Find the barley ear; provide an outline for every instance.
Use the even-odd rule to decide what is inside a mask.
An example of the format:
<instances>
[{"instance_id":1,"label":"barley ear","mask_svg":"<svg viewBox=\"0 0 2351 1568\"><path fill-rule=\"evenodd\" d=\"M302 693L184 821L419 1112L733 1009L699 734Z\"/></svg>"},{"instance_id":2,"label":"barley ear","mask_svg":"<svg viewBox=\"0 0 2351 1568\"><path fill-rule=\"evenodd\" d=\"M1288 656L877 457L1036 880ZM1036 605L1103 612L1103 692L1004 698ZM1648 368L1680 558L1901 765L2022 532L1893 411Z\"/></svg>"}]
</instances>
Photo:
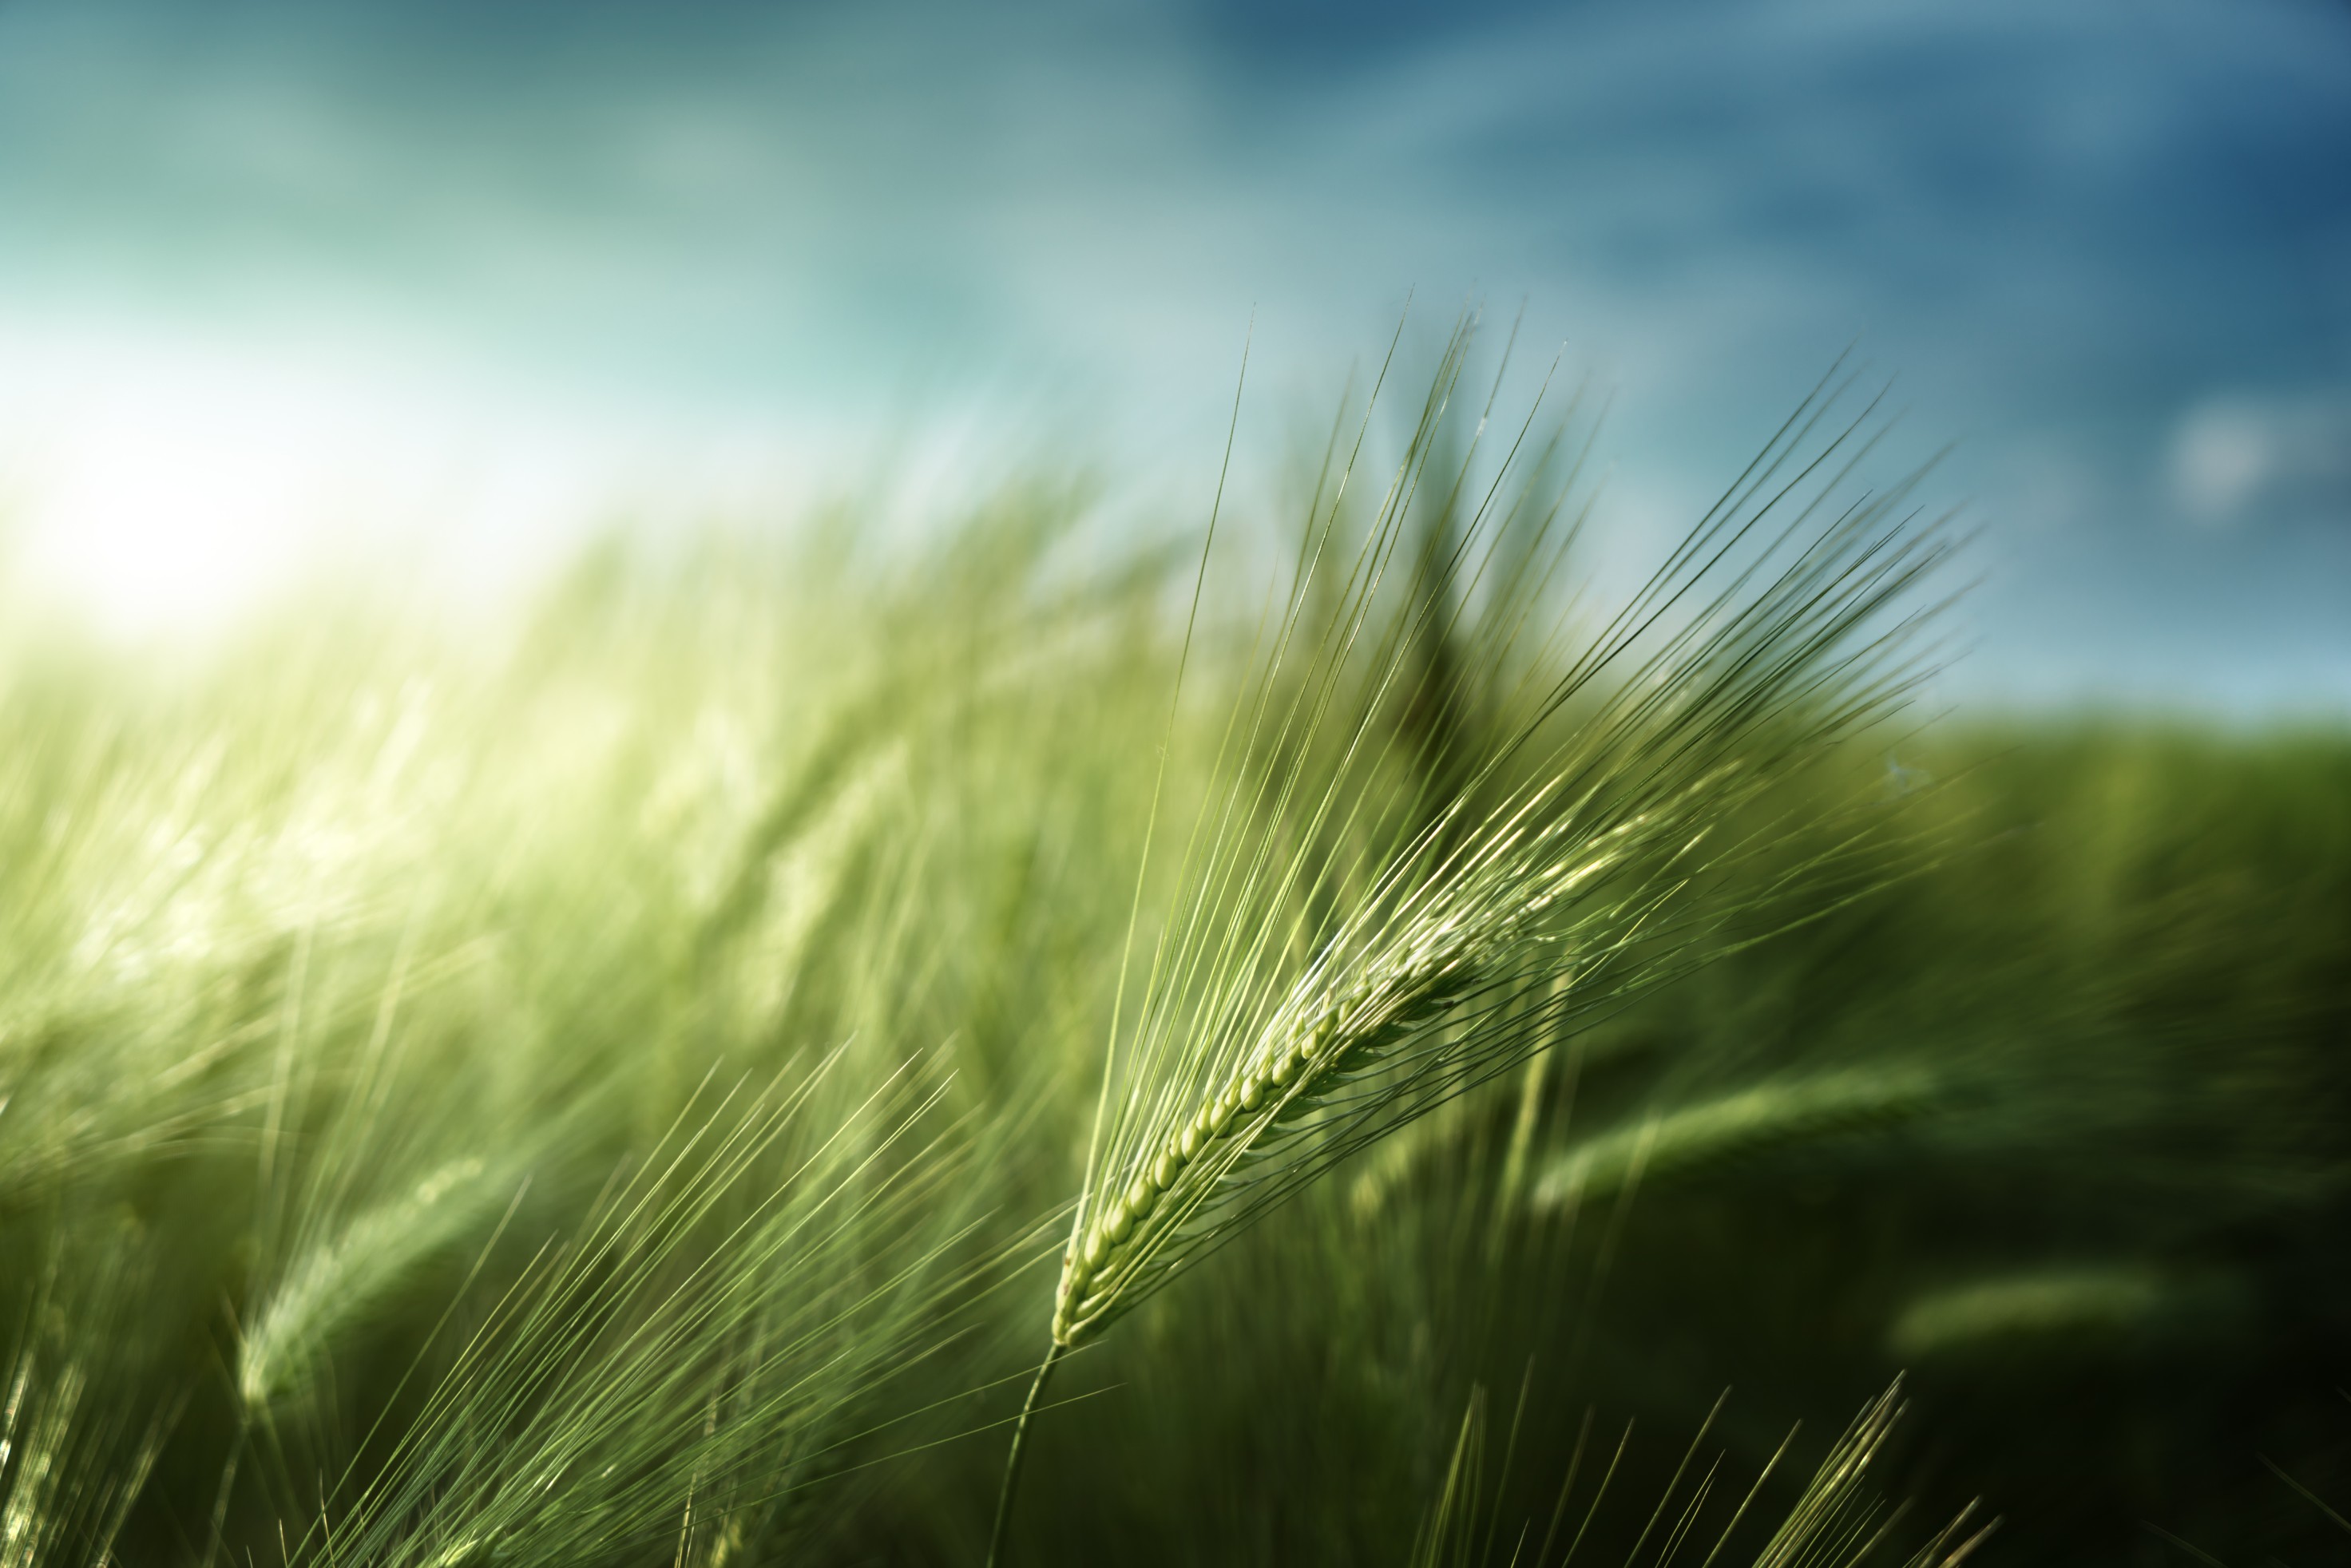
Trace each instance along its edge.
<instances>
[{"instance_id":1,"label":"barley ear","mask_svg":"<svg viewBox=\"0 0 2351 1568\"><path fill-rule=\"evenodd\" d=\"M1417 496L1464 492L1477 448L1437 461L1473 321L1453 338L1384 497L1360 537L1344 528L1336 505L1311 527L1288 595L1250 655L1131 1023L1114 1015L1101 1099L1050 1320L1055 1347L1080 1345L1354 1152L1521 1063L1573 1030L1702 962L1732 915L1791 922L1865 861L1852 834L1740 897L1708 896L1747 860L1789 845L1796 829L1773 815L1769 793L1845 735L1901 702L1918 674L1907 651L1917 590L1948 550L1935 526L1915 527L1905 486L1852 497L1844 486L1873 443L1874 405L1833 416L1851 383L1832 373L1625 607L1579 643L1526 635L1547 595L1500 547L1522 426L1478 510L1437 549L1405 549ZM1479 725L1429 726L1426 705L1472 686L1497 692ZM1457 644L1459 656L1429 657L1431 637Z\"/></svg>"}]
</instances>

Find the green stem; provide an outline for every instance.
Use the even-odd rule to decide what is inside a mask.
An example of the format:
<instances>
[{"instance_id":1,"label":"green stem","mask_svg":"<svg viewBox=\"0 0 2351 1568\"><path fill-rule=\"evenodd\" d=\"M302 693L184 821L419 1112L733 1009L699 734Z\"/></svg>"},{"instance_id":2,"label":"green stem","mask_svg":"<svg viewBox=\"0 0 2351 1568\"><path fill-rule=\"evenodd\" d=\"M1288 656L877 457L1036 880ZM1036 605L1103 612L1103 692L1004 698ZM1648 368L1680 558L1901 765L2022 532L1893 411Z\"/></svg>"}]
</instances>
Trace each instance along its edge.
<instances>
[{"instance_id":1,"label":"green stem","mask_svg":"<svg viewBox=\"0 0 2351 1568\"><path fill-rule=\"evenodd\" d=\"M1015 1426L999 1493L986 1563L987 1568L995 1568L1001 1555L1012 1510L1029 1426L1051 1374L1068 1348L1057 1341L1051 1344L1030 1385Z\"/></svg>"},{"instance_id":2,"label":"green stem","mask_svg":"<svg viewBox=\"0 0 2351 1568\"><path fill-rule=\"evenodd\" d=\"M223 1542L226 1514L242 1456L250 1430L250 1416L241 1414L236 1437L222 1473L211 1518L207 1546L202 1560L202 1568L211 1568Z\"/></svg>"}]
</instances>

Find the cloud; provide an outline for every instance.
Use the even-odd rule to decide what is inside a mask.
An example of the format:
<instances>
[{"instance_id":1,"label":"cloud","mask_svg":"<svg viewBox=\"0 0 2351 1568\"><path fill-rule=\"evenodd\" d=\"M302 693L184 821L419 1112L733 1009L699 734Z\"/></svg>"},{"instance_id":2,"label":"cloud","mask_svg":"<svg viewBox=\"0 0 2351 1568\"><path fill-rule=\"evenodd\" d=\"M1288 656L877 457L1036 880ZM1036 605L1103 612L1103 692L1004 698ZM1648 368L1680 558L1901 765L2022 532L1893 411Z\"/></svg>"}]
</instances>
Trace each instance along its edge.
<instances>
[{"instance_id":1,"label":"cloud","mask_svg":"<svg viewBox=\"0 0 2351 1568\"><path fill-rule=\"evenodd\" d=\"M2265 517L2351 521L2351 387L2293 395L2232 394L2210 398L2184 413L2171 434L2169 466L2173 495L2184 514L2211 528L2235 526Z\"/></svg>"}]
</instances>

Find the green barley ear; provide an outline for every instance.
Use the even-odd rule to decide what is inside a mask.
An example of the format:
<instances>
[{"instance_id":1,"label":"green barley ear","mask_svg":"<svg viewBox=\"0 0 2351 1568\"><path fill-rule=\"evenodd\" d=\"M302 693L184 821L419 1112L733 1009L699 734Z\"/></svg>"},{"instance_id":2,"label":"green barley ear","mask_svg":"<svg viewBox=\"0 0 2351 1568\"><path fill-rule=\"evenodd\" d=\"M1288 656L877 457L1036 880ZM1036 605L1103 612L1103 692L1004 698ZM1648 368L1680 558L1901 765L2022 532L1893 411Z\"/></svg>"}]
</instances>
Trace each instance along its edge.
<instances>
[{"instance_id":1,"label":"green barley ear","mask_svg":"<svg viewBox=\"0 0 2351 1568\"><path fill-rule=\"evenodd\" d=\"M1756 1568L1857 1568L1879 1556L1905 1509L1888 1506L1872 1485L1871 1469L1904 1412L1899 1381L1861 1412L1827 1455L1798 1499L1751 1557L1731 1552L1732 1543L1795 1439L1792 1429L1724 1518L1716 1509L1723 1458L1699 1462L1721 1401L1697 1432L1623 1561L1673 1563L1713 1535L1698 1568L1745 1561ZM1473 1388L1437 1495L1408 1559L1412 1568L1477 1568L1507 1562L1513 1568L1562 1568L1573 1560L1603 1511L1633 1434L1629 1424L1603 1467L1598 1450L1586 1453L1592 1426L1588 1411L1547 1528L1538 1537L1532 1519L1506 1529L1501 1506L1507 1473L1489 1482L1484 1473L1488 1409L1483 1389ZM1963 1534L1975 1509L1970 1505L1907 1559L1907 1568L1956 1568L1989 1533L1990 1527ZM1579 1489L1589 1458L1599 1473L1589 1491ZM1571 1517L1570 1503L1580 1499L1580 1518ZM1706 1527L1710 1511L1721 1523Z\"/></svg>"},{"instance_id":2,"label":"green barley ear","mask_svg":"<svg viewBox=\"0 0 2351 1568\"><path fill-rule=\"evenodd\" d=\"M1903 1511L1888 1508L1868 1485L1868 1471L1905 1410L1899 1379L1860 1414L1819 1468L1802 1495L1753 1560L1754 1568L1852 1568L1874 1556ZM1958 1568L1997 1527L1997 1519L1968 1533L1976 1505L1970 1504L1907 1560L1907 1568Z\"/></svg>"},{"instance_id":3,"label":"green barley ear","mask_svg":"<svg viewBox=\"0 0 2351 1568\"><path fill-rule=\"evenodd\" d=\"M675 1540L684 1517L693 1531L725 1531L725 1500L769 1500L840 1463L841 1421L852 1406L939 1348L941 1306L972 1287L971 1266L954 1258L967 1238L956 1147L929 1124L940 1092L904 1070L878 1086L842 1082L842 1047L812 1066L797 1066L768 1089L700 1100L644 1163L614 1182L575 1239L545 1251L445 1368L380 1468L358 1471L288 1553L298 1566L362 1563L391 1568L452 1568L500 1562L528 1568L621 1559Z\"/></svg>"},{"instance_id":4,"label":"green barley ear","mask_svg":"<svg viewBox=\"0 0 2351 1568\"><path fill-rule=\"evenodd\" d=\"M317 1237L299 1253L258 1309L238 1348L238 1390L248 1415L259 1416L305 1393L335 1343L363 1320L423 1261L473 1230L490 1207L508 1196L506 1183L491 1181L488 1163L477 1155L442 1164L404 1192L365 1210L332 1234Z\"/></svg>"},{"instance_id":5,"label":"green barley ear","mask_svg":"<svg viewBox=\"0 0 2351 1568\"><path fill-rule=\"evenodd\" d=\"M2166 1315L2225 1294L2225 1290L2187 1290L2147 1265L2126 1262L2056 1267L1981 1278L1919 1294L1903 1308L1886 1331L1886 1348L1896 1356L1913 1362L1949 1356L2126 1339L2156 1327Z\"/></svg>"},{"instance_id":6,"label":"green barley ear","mask_svg":"<svg viewBox=\"0 0 2351 1568\"><path fill-rule=\"evenodd\" d=\"M1899 690L1869 659L1865 627L1940 554L1933 537L1911 535L1883 497L1817 522L1824 497L1792 503L1793 453L1776 448L1621 615L1480 756L1427 827L1395 837L1337 834L1325 862L1288 848L1333 823L1358 825L1382 807L1364 799L1382 741L1375 719L1402 664L1405 632L1379 591L1401 497L1424 480L1408 464L1348 575L1349 593L1324 627L1280 627L1283 643L1311 640L1301 681L1276 662L1235 716L1242 763L1196 831L1187 890L1163 938L1132 1037L1120 1042L1056 1299L1053 1343L1071 1347L1099 1332L1196 1258L1353 1152L1468 1087L1510 1069L1572 1023L1687 967L1705 918L1685 895L1755 846L1740 821L1759 791ZM1794 514L1762 554L1740 552L1776 507ZM1364 890L1312 924L1320 890L1353 883ZM1308 759L1329 742L1341 761L1319 778ZM1815 475L1854 434L1845 431L1802 469ZM1364 678L1350 683L1352 649L1376 650Z\"/></svg>"},{"instance_id":7,"label":"green barley ear","mask_svg":"<svg viewBox=\"0 0 2351 1568\"><path fill-rule=\"evenodd\" d=\"M126 1233L87 1241L88 1219L81 1260L48 1257L16 1326L11 1353L0 1366L0 1568L109 1568L125 1517L143 1489L162 1445L166 1423L160 1416L141 1422L131 1414L126 1370L141 1359L130 1350L148 1281L138 1257L139 1239Z\"/></svg>"},{"instance_id":8,"label":"green barley ear","mask_svg":"<svg viewBox=\"0 0 2351 1568\"><path fill-rule=\"evenodd\" d=\"M1581 1142L1552 1158L1534 1185L1530 1199L1536 1209L1565 1209L1587 1198L1608 1197L1632 1185L1699 1173L1771 1151L1904 1124L1932 1112L1937 1084L1932 1075L1918 1070L1859 1067L1809 1074L1787 1074L1708 1099L1657 1112Z\"/></svg>"},{"instance_id":9,"label":"green barley ear","mask_svg":"<svg viewBox=\"0 0 2351 1568\"><path fill-rule=\"evenodd\" d=\"M1766 790L1901 699L1917 675L1903 642L1923 611L1904 612L1949 548L1939 528L1915 528L1906 492L1848 497L1843 487L1873 443L1871 407L1842 420L1833 413L1851 384L1826 380L1624 608L1573 643L1572 622L1540 632L1557 601L1525 580L1545 549L1503 549L1507 524L1553 528L1565 507L1531 505L1508 489L1529 420L1444 550L1400 549L1416 496L1462 480L1431 466L1468 350L1466 324L1450 343L1405 452L1361 541L1348 549L1336 499L1317 520L1227 727L1219 773L1183 859L1179 898L1158 939L1134 1022L1113 1048L1039 1376L1197 1260L1347 1156L1455 1095L1511 1069L1576 1025L1688 967L1725 908L1698 895L1731 866L1787 837L1762 803ZM1445 680L1498 693L1489 722L1448 742L1475 749L1434 773L1394 721L1427 663L1416 655L1435 616L1477 662L1448 661ZM1745 911L1788 921L1848 869L1834 853L1764 883ZM1481 624L1479 605L1500 605L1499 624ZM1343 497L1352 459L1330 489ZM1443 572L1435 592L1415 575Z\"/></svg>"}]
</instances>

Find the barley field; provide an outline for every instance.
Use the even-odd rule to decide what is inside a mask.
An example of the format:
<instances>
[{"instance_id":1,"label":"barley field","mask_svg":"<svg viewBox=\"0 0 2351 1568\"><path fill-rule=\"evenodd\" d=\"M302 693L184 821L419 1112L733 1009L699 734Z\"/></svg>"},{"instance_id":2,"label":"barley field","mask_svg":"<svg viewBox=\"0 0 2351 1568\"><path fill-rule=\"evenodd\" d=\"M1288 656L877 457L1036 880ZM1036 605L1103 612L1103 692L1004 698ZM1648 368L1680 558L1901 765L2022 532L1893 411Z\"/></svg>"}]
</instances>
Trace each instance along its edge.
<instances>
[{"instance_id":1,"label":"barley field","mask_svg":"<svg viewBox=\"0 0 2351 1568\"><path fill-rule=\"evenodd\" d=\"M1238 495L1163 530L1104 530L1082 484L1033 472L892 545L855 496L794 525L606 542L491 625L328 581L193 654L130 653L26 613L0 645L0 1568L856 1563L1844 1564L2321 1563L2351 1548L2351 733L2094 714L2003 718L1931 697L1970 559L1928 476L1888 471L1867 386L1831 379L1753 458L1726 454L1722 503L1622 583L1593 423L1566 401L1491 409L1458 339L1433 372L1344 411L1286 498Z\"/></svg>"}]
</instances>

